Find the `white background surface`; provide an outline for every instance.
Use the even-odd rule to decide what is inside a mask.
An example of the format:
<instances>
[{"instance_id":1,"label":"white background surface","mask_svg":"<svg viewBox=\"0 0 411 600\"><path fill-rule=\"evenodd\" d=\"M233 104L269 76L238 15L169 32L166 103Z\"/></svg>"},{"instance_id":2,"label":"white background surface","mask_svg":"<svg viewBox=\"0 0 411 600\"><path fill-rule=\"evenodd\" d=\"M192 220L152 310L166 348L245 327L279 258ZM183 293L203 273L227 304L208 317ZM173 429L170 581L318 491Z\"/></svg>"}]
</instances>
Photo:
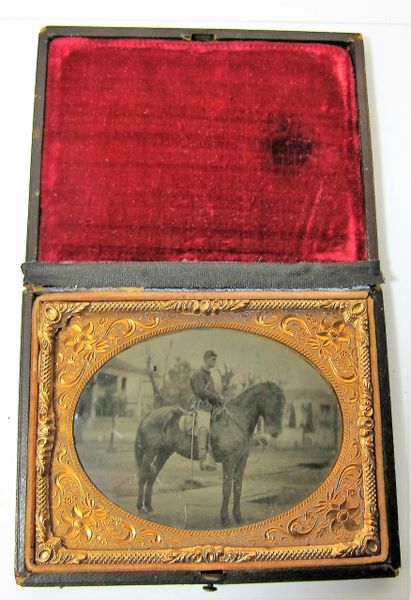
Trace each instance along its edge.
<instances>
[{"instance_id":1,"label":"white background surface","mask_svg":"<svg viewBox=\"0 0 411 600\"><path fill-rule=\"evenodd\" d=\"M238 2L152 1L143 3L118 0L91 2L75 0L65 2L39 1L35 2L7 2L0 7L1 76L0 81L0 158L2 217L1 253L2 261L1 319L2 355L0 410L1 473L0 478L0 597L9 600L17 598L105 599L120 598L176 598L193 600L206 597L200 586L38 589L17 587L13 577L14 525L21 283L20 263L24 262L34 85L38 30L45 25L103 25L311 30L360 32L364 34L376 186L377 213L381 262L386 281L384 288L390 367L403 563L403 568L398 579L249 585L220 587L216 597L231 599L253 598L322 599L409 599L408 504L410 422L409 418L410 348L409 310L411 303L410 266L411 119L410 69L411 65L411 1L355 1L303 0L266 3L258 1Z\"/></svg>"}]
</instances>

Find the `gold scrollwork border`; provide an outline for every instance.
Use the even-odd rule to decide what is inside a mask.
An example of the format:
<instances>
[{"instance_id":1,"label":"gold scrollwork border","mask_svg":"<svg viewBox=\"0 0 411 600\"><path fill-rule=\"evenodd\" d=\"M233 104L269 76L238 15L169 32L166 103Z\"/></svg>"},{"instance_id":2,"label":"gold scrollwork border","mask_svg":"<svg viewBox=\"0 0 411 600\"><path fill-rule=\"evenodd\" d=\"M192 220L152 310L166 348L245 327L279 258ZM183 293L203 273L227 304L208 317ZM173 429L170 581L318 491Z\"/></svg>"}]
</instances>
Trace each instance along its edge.
<instances>
[{"instance_id":1,"label":"gold scrollwork border","mask_svg":"<svg viewBox=\"0 0 411 600\"><path fill-rule=\"evenodd\" d=\"M366 293L236 294L159 294L114 292L101 295L92 292L45 295L38 299L33 312L33 337L31 463L32 498L28 505L26 560L33 570L80 568L166 569L173 568L265 568L320 560L325 563L346 560L368 562L380 560L386 550L385 511L376 439L379 425L378 386L372 385L376 378L373 336L373 303ZM270 337L300 352L320 369L337 392L343 415L343 445L334 468L315 493L295 507L270 520L237 529L206 532L185 532L147 521L113 505L90 483L75 458L70 422L74 415L75 403L85 383L100 366L124 348L149 336L185 327L232 327ZM63 515L66 525L64 533L52 511ZM77 368L66 368L77 360ZM71 349L66 356L62 347ZM72 504L68 490L76 500Z\"/></svg>"}]
</instances>

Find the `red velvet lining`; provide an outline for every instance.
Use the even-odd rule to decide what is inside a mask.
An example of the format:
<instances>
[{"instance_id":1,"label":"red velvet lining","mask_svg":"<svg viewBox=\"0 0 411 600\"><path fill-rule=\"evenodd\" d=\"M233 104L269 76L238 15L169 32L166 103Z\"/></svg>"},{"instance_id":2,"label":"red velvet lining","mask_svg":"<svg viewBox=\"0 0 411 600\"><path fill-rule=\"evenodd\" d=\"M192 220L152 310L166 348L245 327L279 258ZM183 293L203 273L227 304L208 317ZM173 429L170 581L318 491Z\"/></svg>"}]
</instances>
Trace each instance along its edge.
<instances>
[{"instance_id":1,"label":"red velvet lining","mask_svg":"<svg viewBox=\"0 0 411 600\"><path fill-rule=\"evenodd\" d=\"M55 38L49 51L42 171L39 261L209 260L214 261L352 261L366 258L363 201L360 170L357 112L352 65L348 53L340 47L323 44L252 42L197 42L126 39Z\"/></svg>"}]
</instances>

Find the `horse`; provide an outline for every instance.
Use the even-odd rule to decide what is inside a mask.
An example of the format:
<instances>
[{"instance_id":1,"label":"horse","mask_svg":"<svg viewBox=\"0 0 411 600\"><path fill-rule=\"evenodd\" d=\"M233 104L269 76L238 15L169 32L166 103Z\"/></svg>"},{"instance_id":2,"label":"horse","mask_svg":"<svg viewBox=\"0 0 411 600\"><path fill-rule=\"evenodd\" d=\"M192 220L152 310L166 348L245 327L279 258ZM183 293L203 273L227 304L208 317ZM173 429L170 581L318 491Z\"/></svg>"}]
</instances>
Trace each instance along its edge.
<instances>
[{"instance_id":1,"label":"horse","mask_svg":"<svg viewBox=\"0 0 411 600\"><path fill-rule=\"evenodd\" d=\"M237 524L243 523L240 504L243 477L251 447L253 436L259 417L263 417L266 428L272 437L276 437L282 430L282 418L285 401L284 394L279 386L271 382L253 384L246 390L225 404L211 419L210 434L210 441L215 461L223 463L222 501L219 517L224 528L229 524L229 501L233 490L233 516ZM138 470L138 489L137 510L144 513L152 512L152 491L155 480L168 459L175 452L189 459L198 460L198 447L195 439L179 428L179 420L186 412L180 407L169 405L151 411L139 425L135 443L135 453Z\"/></svg>"}]
</instances>

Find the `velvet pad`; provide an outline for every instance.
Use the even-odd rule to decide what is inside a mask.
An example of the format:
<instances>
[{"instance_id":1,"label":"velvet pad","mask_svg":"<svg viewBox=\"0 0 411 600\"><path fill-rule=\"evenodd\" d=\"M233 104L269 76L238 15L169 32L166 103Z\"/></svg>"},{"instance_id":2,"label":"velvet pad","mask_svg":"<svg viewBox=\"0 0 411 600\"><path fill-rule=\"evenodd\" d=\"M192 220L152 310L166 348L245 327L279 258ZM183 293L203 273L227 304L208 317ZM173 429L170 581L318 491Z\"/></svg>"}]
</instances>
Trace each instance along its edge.
<instances>
[{"instance_id":1,"label":"velvet pad","mask_svg":"<svg viewBox=\"0 0 411 600\"><path fill-rule=\"evenodd\" d=\"M203 42L123 39L57 38L49 46L41 189L41 216L38 260L53 261L352 261L366 259L363 198L361 182L357 114L352 64L348 53L337 45L267 42Z\"/></svg>"}]
</instances>

